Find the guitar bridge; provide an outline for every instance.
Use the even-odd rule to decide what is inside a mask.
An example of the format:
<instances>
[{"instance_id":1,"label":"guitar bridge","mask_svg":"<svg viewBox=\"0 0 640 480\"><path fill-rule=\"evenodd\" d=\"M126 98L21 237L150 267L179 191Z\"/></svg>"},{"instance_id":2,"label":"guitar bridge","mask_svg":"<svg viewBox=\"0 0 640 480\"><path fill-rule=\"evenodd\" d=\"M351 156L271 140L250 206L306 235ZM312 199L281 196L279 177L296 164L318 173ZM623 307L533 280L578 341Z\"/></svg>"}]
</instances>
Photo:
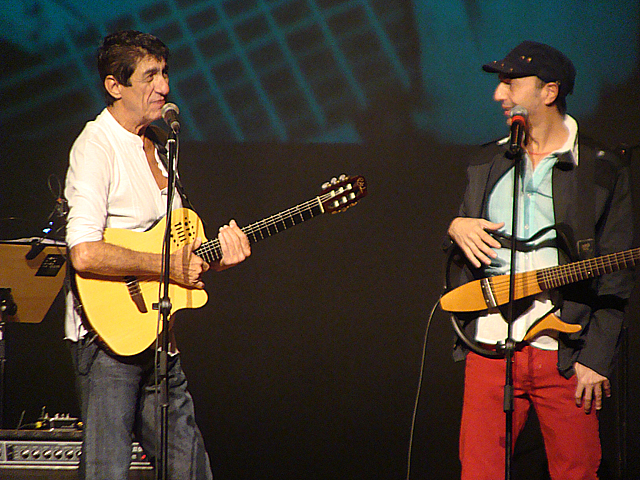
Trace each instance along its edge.
<instances>
[{"instance_id":1,"label":"guitar bridge","mask_svg":"<svg viewBox=\"0 0 640 480\"><path fill-rule=\"evenodd\" d=\"M148 311L143 297L138 279L134 276L125 276L124 279L131 298L134 303L138 309L140 313L147 313Z\"/></svg>"},{"instance_id":2,"label":"guitar bridge","mask_svg":"<svg viewBox=\"0 0 640 480\"><path fill-rule=\"evenodd\" d=\"M485 302L489 308L497 308L498 304L491 286L489 278L485 278L481 280L480 284L482 292Z\"/></svg>"}]
</instances>

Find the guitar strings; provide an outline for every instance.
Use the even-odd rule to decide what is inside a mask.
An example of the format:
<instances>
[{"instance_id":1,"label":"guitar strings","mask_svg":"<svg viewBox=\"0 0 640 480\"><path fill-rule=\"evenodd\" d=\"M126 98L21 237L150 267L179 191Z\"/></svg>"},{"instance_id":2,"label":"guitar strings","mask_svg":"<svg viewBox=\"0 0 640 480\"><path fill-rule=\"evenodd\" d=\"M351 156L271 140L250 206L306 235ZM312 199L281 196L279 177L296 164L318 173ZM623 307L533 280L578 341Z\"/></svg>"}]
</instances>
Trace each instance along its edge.
<instances>
[{"instance_id":1,"label":"guitar strings","mask_svg":"<svg viewBox=\"0 0 640 480\"><path fill-rule=\"evenodd\" d=\"M300 223L305 221L303 214L312 211L314 208L321 207L326 201L336 197L335 190L333 190L267 218L243 228L242 231L249 236L254 235L254 240L258 240L255 236L256 232L261 232L261 238L265 238L263 231L270 237L269 227L276 226L276 234L278 231L278 224L283 224L285 228L290 228L285 224L286 220L291 220L294 226L296 225L295 216L300 217ZM158 284L156 279L151 275L142 275L136 277L135 281L127 285L130 294L134 293L138 290L143 299L148 298L149 293L154 294ZM205 255L216 260L222 258L221 246L217 237L204 243L196 250L196 253ZM351 189L347 189L342 193L351 191Z\"/></svg>"},{"instance_id":2,"label":"guitar strings","mask_svg":"<svg viewBox=\"0 0 640 480\"><path fill-rule=\"evenodd\" d=\"M550 267L530 272L524 272L516 274L515 283L516 290L520 290L528 296L527 292L534 290L531 294L538 293L543 290L554 288L571 283L633 266L640 260L640 247L628 251L611 254L592 259L585 260L569 264ZM502 301L509 292L509 278L506 276L492 277L490 281L495 295Z\"/></svg>"},{"instance_id":3,"label":"guitar strings","mask_svg":"<svg viewBox=\"0 0 640 480\"><path fill-rule=\"evenodd\" d=\"M243 228L242 231L249 236L266 229L269 237L268 227L273 226L277 226L278 223L282 223L287 219L293 220L293 224L296 225L294 217L299 216L302 223L304 220L303 213L313 210L313 208L320 206L320 203L330 198L332 194L326 194L315 198L265 219ZM196 253L208 256L213 256L214 260L220 259L222 255L220 243L217 237L202 244L196 251ZM145 293L156 286L157 282L153 276L138 276L137 279L141 293ZM145 289L144 283L147 287Z\"/></svg>"},{"instance_id":4,"label":"guitar strings","mask_svg":"<svg viewBox=\"0 0 640 480\"><path fill-rule=\"evenodd\" d=\"M247 236L253 236L256 242L258 238L255 233L260 232L261 239L265 238L264 232L268 236L270 236L269 227L275 226L278 234L278 224L284 224L285 230L287 227L285 221L290 219L293 223L292 227L296 225L295 218L296 216L300 217L300 223L305 221L303 214L307 212L311 212L315 207L319 207L326 201L336 196L333 191L321 195L301 204L271 216L241 229ZM220 259L222 255L220 243L217 237L204 243L197 249L197 253L206 255L216 260Z\"/></svg>"},{"instance_id":5,"label":"guitar strings","mask_svg":"<svg viewBox=\"0 0 640 480\"><path fill-rule=\"evenodd\" d=\"M287 218L292 220L294 226L296 223L294 217L299 216L302 223L304 220L303 213L311 211L315 207L319 206L318 202L318 198L305 202L305 203L274 215L268 218L255 223L241 229L247 236L254 236L254 241L257 240L256 232L266 232L267 236L271 236L268 229L272 226L276 226L276 232L278 232L277 227L278 223L283 224ZM214 260L218 260L222 257L221 246L217 237L204 243L198 248L197 253L206 255L210 257L212 256ZM260 237L265 238L264 234L261 233ZM285 223L285 229L287 228Z\"/></svg>"}]
</instances>

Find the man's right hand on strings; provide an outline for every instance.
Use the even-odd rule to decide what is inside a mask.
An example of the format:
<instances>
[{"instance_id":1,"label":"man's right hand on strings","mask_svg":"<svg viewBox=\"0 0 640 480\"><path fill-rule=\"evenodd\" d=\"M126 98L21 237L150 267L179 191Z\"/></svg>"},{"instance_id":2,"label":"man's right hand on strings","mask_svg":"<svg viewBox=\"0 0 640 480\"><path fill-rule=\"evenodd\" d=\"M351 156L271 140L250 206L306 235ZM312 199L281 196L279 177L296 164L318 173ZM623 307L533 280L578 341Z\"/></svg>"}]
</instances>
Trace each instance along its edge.
<instances>
[{"instance_id":1,"label":"man's right hand on strings","mask_svg":"<svg viewBox=\"0 0 640 480\"><path fill-rule=\"evenodd\" d=\"M204 283L201 278L202 274L210 268L208 263L193 252L202 244L202 238L196 238L194 242L188 244L176 251L171 256L171 266L170 273L171 279L182 285L189 287L193 287L201 289L204 288Z\"/></svg>"}]
</instances>

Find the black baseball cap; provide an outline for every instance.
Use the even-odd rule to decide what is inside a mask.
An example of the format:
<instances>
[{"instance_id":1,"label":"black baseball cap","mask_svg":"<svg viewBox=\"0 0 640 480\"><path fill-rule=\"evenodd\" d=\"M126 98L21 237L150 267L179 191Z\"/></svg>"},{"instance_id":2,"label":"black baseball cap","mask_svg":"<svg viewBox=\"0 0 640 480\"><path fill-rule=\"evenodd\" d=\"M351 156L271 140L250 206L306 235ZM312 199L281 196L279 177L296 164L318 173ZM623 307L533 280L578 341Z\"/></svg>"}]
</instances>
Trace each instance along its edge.
<instances>
[{"instance_id":1,"label":"black baseball cap","mask_svg":"<svg viewBox=\"0 0 640 480\"><path fill-rule=\"evenodd\" d=\"M559 96L564 97L573 91L576 73L576 69L570 59L557 49L545 44L527 40L521 43L509 52L503 60L494 61L484 65L483 70L490 73L500 73L512 78L531 76L536 76L545 82L557 82L559 86Z\"/></svg>"}]
</instances>

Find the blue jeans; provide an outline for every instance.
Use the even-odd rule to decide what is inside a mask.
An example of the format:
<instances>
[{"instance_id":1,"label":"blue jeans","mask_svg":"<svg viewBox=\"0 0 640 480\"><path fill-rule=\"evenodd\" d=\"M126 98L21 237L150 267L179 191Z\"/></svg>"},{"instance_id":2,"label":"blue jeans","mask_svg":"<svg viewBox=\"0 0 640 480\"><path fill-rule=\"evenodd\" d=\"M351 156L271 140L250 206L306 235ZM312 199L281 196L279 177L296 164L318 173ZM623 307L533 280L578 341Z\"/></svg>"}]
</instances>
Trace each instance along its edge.
<instances>
[{"instance_id":1,"label":"blue jeans","mask_svg":"<svg viewBox=\"0 0 640 480\"><path fill-rule=\"evenodd\" d=\"M95 341L83 339L70 344L80 398L83 426L83 448L80 463L80 478L87 480L124 480L128 478L131 459L132 435L140 443L148 456L155 458L160 440L159 432L160 420L158 391L154 379L154 353L152 348L132 357L120 357L105 350ZM181 367L179 354L168 358L169 407L168 412L168 479L183 480L211 480L213 476L202 436L195 422L193 399L187 390L187 380Z\"/></svg>"}]
</instances>

